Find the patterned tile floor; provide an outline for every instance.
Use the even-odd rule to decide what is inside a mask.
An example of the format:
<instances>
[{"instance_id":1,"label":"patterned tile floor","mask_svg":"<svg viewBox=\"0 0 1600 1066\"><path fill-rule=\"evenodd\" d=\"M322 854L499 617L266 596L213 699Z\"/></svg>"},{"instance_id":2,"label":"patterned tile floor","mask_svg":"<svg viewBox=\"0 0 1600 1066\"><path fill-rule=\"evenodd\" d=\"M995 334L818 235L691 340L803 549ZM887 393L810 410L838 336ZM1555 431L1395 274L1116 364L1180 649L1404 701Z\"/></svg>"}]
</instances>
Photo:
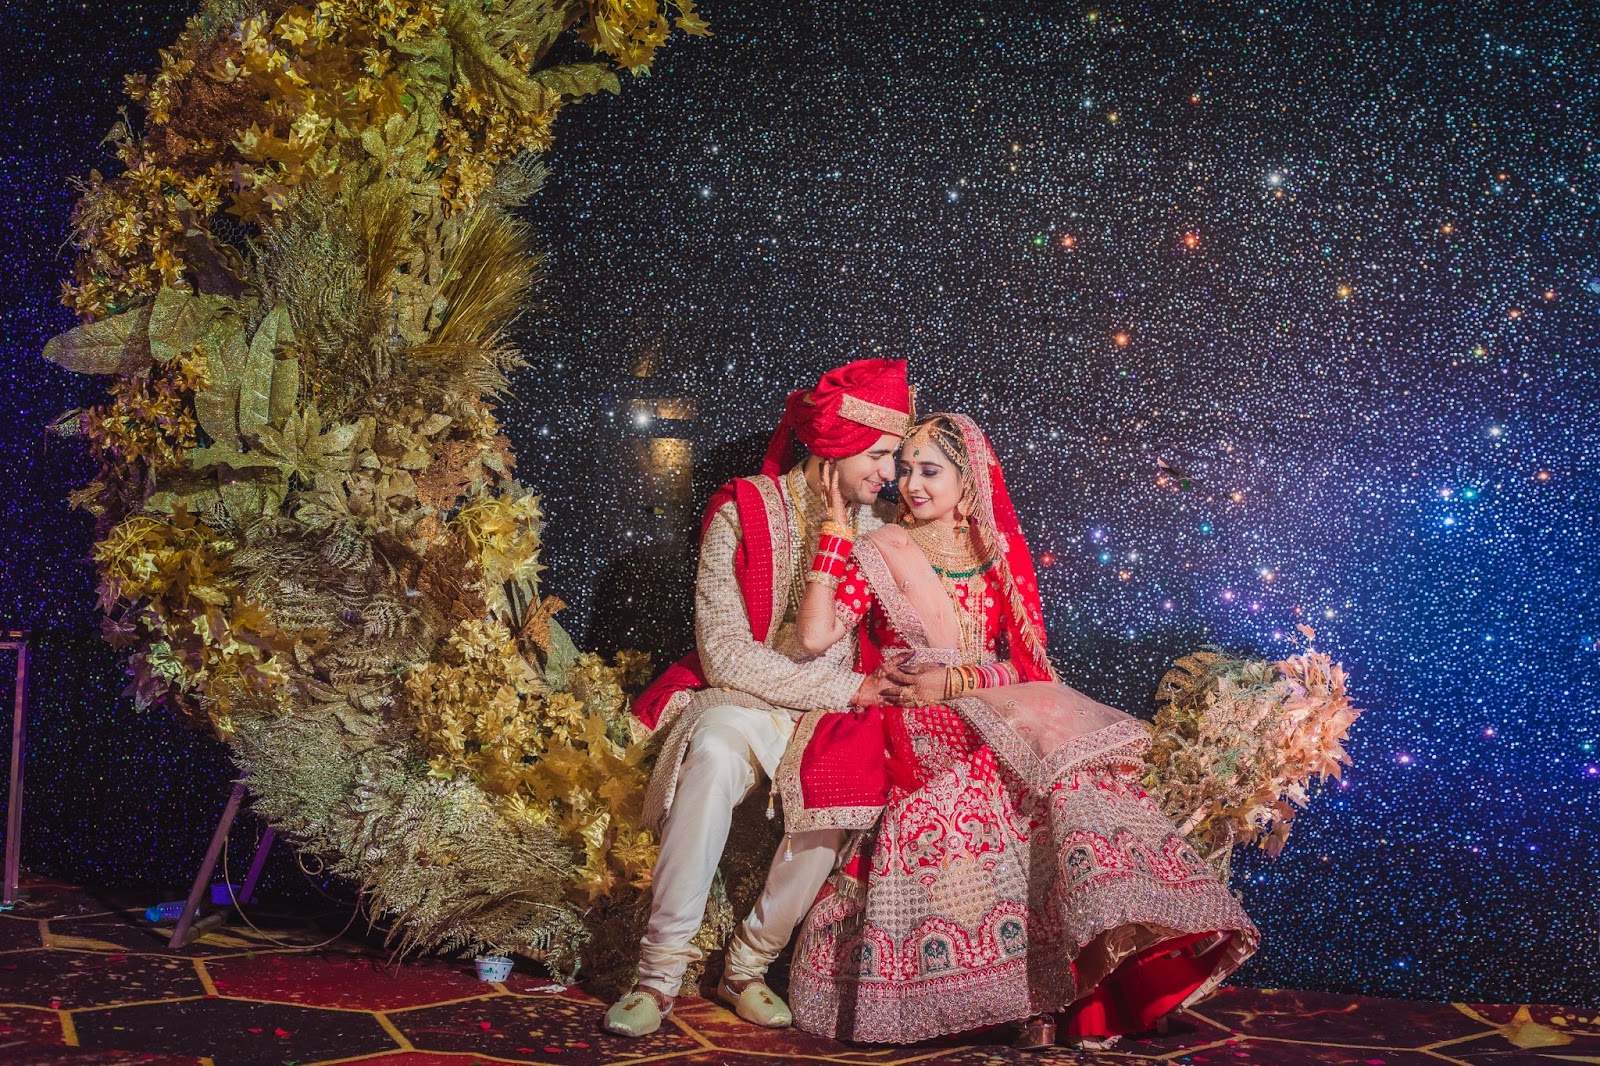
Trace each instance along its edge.
<instances>
[{"instance_id":1,"label":"patterned tile floor","mask_svg":"<svg viewBox=\"0 0 1600 1066\"><path fill-rule=\"evenodd\" d=\"M1066 1049L1026 1055L1005 1048L1005 1031L908 1048L854 1047L793 1031L757 1031L710 1001L686 998L663 1031L637 1042L609 1036L599 1026L604 1003L579 989L558 989L536 975L513 974L505 983L482 983L461 963L425 959L394 966L369 946L348 939L317 947L327 936L309 921L279 917L261 934L234 919L178 952L164 948L170 930L148 925L132 902L66 885L33 882L27 899L0 916L0 1062L9 1066L76 1066L134 1063L168 1066L307 1066L354 1062L379 1066L461 1066L530 1063L588 1066L660 1062L681 1066L768 1066L788 1062L826 1062L850 1066L987 1066L1018 1062L1126 1063L1167 1062L1199 1066L1385 1066L1600 1063L1600 1013L1545 1006L1438 1004L1276 990L1229 989L1175 1020L1168 1035L1127 1041L1112 1053L1078 1054Z\"/></svg>"}]
</instances>

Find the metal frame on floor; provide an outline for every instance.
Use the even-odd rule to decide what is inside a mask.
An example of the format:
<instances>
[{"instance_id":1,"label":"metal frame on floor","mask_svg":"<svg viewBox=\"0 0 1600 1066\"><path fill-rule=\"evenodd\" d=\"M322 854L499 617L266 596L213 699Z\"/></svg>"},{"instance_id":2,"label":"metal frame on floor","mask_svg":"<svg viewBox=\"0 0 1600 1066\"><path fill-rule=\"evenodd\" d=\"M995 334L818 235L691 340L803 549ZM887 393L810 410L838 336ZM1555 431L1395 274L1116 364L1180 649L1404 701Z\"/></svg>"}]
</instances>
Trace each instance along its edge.
<instances>
[{"instance_id":1,"label":"metal frame on floor","mask_svg":"<svg viewBox=\"0 0 1600 1066\"><path fill-rule=\"evenodd\" d=\"M246 794L246 783L242 780L236 782L220 817L168 945L172 949L181 948L202 931L194 925L217 863L226 845L228 836ZM269 853L275 840L275 830L269 825L265 830L251 863L246 879L235 901L236 905L252 899Z\"/></svg>"},{"instance_id":2,"label":"metal frame on floor","mask_svg":"<svg viewBox=\"0 0 1600 1066\"><path fill-rule=\"evenodd\" d=\"M11 906L22 897L19 887L20 869L21 822L23 799L27 704L27 688L29 657L28 642L29 634L26 630L0 629L0 649L15 651L16 663L5 837L3 886L0 890L0 903Z\"/></svg>"}]
</instances>

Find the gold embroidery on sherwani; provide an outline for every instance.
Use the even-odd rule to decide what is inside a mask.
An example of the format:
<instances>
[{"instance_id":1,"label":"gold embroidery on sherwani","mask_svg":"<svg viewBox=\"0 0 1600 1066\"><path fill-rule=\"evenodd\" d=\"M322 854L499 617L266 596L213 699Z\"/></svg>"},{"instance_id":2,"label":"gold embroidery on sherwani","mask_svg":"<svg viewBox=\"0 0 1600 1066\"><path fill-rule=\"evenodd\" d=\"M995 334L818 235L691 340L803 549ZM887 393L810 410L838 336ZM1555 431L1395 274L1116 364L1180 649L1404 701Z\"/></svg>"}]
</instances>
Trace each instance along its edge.
<instances>
[{"instance_id":1,"label":"gold embroidery on sherwani","mask_svg":"<svg viewBox=\"0 0 1600 1066\"><path fill-rule=\"evenodd\" d=\"M716 512L703 538L696 587L695 627L703 668L713 687L693 693L670 709L657 733L657 761L644 801L643 825L659 828L675 796L679 769L701 716L711 706L730 704L790 717L801 712L846 709L861 681L854 668L856 646L852 636L811 662L798 662L791 656L793 619L798 606L790 595L795 570L808 567L816 543L801 544L793 498L781 479L758 476L750 479L762 496L773 547L773 626L766 642L755 642L732 560L742 535L737 508L731 502ZM857 518L863 533L882 526L881 516L864 507ZM813 495L808 502L819 513L823 504Z\"/></svg>"}]
</instances>

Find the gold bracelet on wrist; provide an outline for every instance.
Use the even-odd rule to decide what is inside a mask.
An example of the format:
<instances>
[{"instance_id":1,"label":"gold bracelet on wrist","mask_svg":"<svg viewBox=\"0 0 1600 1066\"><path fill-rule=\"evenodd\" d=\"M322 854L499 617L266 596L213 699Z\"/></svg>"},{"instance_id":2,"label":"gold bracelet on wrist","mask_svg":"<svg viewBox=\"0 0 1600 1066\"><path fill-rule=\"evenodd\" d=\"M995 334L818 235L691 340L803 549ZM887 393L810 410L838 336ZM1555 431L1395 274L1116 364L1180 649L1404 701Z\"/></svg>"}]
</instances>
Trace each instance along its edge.
<instances>
[{"instance_id":1,"label":"gold bracelet on wrist","mask_svg":"<svg viewBox=\"0 0 1600 1066\"><path fill-rule=\"evenodd\" d=\"M807 583L821 584L831 589L837 589L840 580L838 576L821 570L811 570L806 577Z\"/></svg>"},{"instance_id":2,"label":"gold bracelet on wrist","mask_svg":"<svg viewBox=\"0 0 1600 1066\"><path fill-rule=\"evenodd\" d=\"M824 521L820 530L821 535L835 537L852 542L856 534L847 526L830 518Z\"/></svg>"}]
</instances>

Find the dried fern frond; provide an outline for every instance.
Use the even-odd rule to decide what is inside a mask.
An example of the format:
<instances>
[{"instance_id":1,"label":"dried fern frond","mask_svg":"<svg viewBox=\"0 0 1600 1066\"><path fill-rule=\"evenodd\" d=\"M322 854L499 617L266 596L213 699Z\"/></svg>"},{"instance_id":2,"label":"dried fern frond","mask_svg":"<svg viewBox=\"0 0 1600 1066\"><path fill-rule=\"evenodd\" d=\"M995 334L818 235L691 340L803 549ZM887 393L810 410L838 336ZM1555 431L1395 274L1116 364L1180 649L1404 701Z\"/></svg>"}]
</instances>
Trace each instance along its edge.
<instances>
[{"instance_id":1,"label":"dried fern frond","mask_svg":"<svg viewBox=\"0 0 1600 1066\"><path fill-rule=\"evenodd\" d=\"M1158 684L1155 699L1158 708L1202 690L1212 676L1229 667L1238 660L1216 649L1202 649L1176 660L1163 676Z\"/></svg>"},{"instance_id":2,"label":"dried fern frond","mask_svg":"<svg viewBox=\"0 0 1600 1066\"><path fill-rule=\"evenodd\" d=\"M510 211L522 206L541 190L550 173L549 169L534 152L524 152L503 164L496 171L494 182L488 190L479 197L478 203L486 208L498 208L504 211Z\"/></svg>"},{"instance_id":3,"label":"dried fern frond","mask_svg":"<svg viewBox=\"0 0 1600 1066\"><path fill-rule=\"evenodd\" d=\"M518 349L500 344L449 343L419 345L409 349L409 355L417 366L417 374L426 376L418 383L418 389L426 389L430 384L441 393L456 391L487 398L498 398L504 394L512 371L526 365L526 360Z\"/></svg>"},{"instance_id":4,"label":"dried fern frond","mask_svg":"<svg viewBox=\"0 0 1600 1066\"><path fill-rule=\"evenodd\" d=\"M364 284L367 274L364 238L340 197L319 189L309 189L262 229L257 242L258 267L253 273L262 278L265 302L288 308L302 365L302 377L316 383L323 391L323 403L332 415L339 414L350 396L387 376L369 359L374 322Z\"/></svg>"}]
</instances>

